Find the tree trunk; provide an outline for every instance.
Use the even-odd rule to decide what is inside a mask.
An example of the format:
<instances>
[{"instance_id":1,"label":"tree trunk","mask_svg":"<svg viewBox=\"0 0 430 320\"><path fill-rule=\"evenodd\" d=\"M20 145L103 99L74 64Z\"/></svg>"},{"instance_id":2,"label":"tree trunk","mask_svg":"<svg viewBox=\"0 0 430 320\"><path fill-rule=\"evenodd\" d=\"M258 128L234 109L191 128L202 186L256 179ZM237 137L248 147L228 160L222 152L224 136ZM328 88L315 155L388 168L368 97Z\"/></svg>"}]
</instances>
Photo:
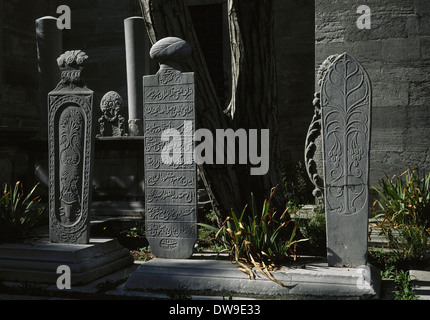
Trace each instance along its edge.
<instances>
[{"instance_id":1,"label":"tree trunk","mask_svg":"<svg viewBox=\"0 0 430 320\"><path fill-rule=\"evenodd\" d=\"M280 181L278 136L277 130L276 78L273 33L273 1L246 1L246 4L240 4L241 1L229 0L229 16L233 82L232 100L227 110L224 110L217 96L186 5L183 0L139 0L150 40L154 43L164 37L173 36L181 38L188 42L193 49L192 57L183 66L184 71L194 71L196 84L196 128L205 128L210 130L215 138L215 129L270 129L270 170L265 176L250 176L250 165L200 165L199 170L210 197L219 222L223 221L232 209L236 212L241 211L250 198L252 191L260 204L269 195L270 189Z\"/></svg>"},{"instance_id":2,"label":"tree trunk","mask_svg":"<svg viewBox=\"0 0 430 320\"><path fill-rule=\"evenodd\" d=\"M258 202L262 203L272 187L280 183L280 151L278 137L278 118L276 75L276 59L274 37L274 7L273 0L262 1L256 0L228 0L230 40L232 59L232 97L229 107L225 111L233 121L233 128L258 129L270 129L269 150L270 167L267 175L249 175L249 168L242 166L238 167L238 174L241 178L241 185L249 188L241 188L243 198L249 195L249 190L253 191ZM279 206L283 205L282 191L278 190L274 203Z\"/></svg>"}]
</instances>

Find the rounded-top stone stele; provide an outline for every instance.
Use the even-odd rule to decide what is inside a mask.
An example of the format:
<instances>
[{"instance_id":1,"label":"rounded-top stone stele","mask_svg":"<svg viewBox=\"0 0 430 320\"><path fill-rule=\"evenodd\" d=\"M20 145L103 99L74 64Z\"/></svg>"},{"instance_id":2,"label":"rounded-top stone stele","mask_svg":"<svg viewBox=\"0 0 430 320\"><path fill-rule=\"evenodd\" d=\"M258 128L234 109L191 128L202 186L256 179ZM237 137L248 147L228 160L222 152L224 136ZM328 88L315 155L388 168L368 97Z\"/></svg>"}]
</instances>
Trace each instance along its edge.
<instances>
[{"instance_id":1,"label":"rounded-top stone stele","mask_svg":"<svg viewBox=\"0 0 430 320\"><path fill-rule=\"evenodd\" d=\"M168 37L160 40L153 45L150 51L150 58L162 64L169 64L169 62L179 64L189 58L192 52L191 46L185 41L179 38L175 37Z\"/></svg>"}]
</instances>

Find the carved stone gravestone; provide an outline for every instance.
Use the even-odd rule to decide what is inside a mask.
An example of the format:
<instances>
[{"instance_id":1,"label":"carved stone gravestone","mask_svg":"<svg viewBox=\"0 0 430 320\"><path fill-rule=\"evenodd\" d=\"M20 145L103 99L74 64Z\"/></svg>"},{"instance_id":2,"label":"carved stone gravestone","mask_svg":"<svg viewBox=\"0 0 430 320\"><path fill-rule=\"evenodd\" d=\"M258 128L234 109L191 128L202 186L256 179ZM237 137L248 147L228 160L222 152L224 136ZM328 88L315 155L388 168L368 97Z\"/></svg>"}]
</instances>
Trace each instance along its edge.
<instances>
[{"instance_id":1,"label":"carved stone gravestone","mask_svg":"<svg viewBox=\"0 0 430 320\"><path fill-rule=\"evenodd\" d=\"M86 54L79 50L66 52L58 58L57 63L62 72L61 80L55 89L49 93L48 98L49 109L48 115L49 167L49 208L50 236L51 242L62 243L85 244L89 242L89 233L91 193L91 170L93 154L94 136L92 129L92 116L93 92L85 86L81 75L84 61L88 58Z\"/></svg>"},{"instance_id":2,"label":"carved stone gravestone","mask_svg":"<svg viewBox=\"0 0 430 320\"><path fill-rule=\"evenodd\" d=\"M100 104L100 108L102 112L102 116L98 120L100 127L100 132L96 137L103 137L107 136L118 137L127 136L126 129L126 120L121 114L123 107L124 102L121 96L117 92L113 91L109 91L109 92L105 94L101 100Z\"/></svg>"},{"instance_id":3,"label":"carved stone gravestone","mask_svg":"<svg viewBox=\"0 0 430 320\"><path fill-rule=\"evenodd\" d=\"M329 67L322 80L320 97L321 101L322 139L323 151L324 191L327 226L327 253L329 266L346 267L356 267L367 263L367 247L369 196L368 180L369 172L369 156L372 91L370 80L362 65L347 52L338 57Z\"/></svg>"},{"instance_id":4,"label":"carved stone gravestone","mask_svg":"<svg viewBox=\"0 0 430 320\"><path fill-rule=\"evenodd\" d=\"M197 236L196 218L197 212L197 171L193 156L194 148L195 115L194 94L194 73L182 73L180 64L190 55L191 51L189 44L179 38L169 37L159 41L150 49L150 57L160 63L160 70L154 76L147 76L143 77L144 98L145 174L145 216L146 234L153 254L159 258L184 259L191 257Z\"/></svg>"},{"instance_id":5,"label":"carved stone gravestone","mask_svg":"<svg viewBox=\"0 0 430 320\"><path fill-rule=\"evenodd\" d=\"M328 68L339 55L331 55L319 66L317 77L318 90L315 94L313 102L314 108L314 114L308 130L305 142L305 164L307 173L310 180L313 184L315 188L313 191L317 206L323 207L323 191L324 187L323 170L323 161L321 123L321 112L320 95L322 80Z\"/></svg>"}]
</instances>

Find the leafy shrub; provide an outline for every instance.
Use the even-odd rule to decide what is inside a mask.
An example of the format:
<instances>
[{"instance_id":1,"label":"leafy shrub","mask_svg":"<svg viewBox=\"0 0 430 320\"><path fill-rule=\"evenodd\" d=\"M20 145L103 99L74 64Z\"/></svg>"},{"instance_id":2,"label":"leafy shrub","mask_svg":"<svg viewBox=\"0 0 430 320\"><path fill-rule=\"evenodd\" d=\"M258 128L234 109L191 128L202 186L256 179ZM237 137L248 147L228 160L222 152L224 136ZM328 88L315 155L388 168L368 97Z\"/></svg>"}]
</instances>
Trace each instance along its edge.
<instances>
[{"instance_id":1,"label":"leafy shrub","mask_svg":"<svg viewBox=\"0 0 430 320\"><path fill-rule=\"evenodd\" d=\"M7 184L5 184L0 200L0 241L11 240L17 239L25 236L32 230L39 220L44 210L38 206L40 199L39 197L32 198L37 185L25 196L23 190L22 184L18 181L14 187Z\"/></svg>"},{"instance_id":2,"label":"leafy shrub","mask_svg":"<svg viewBox=\"0 0 430 320\"><path fill-rule=\"evenodd\" d=\"M249 267L255 266L263 275L280 284L268 271L276 268L276 264L283 262L292 255L295 259L295 247L298 242L305 241L308 239L297 239L296 234L297 227L294 221L289 219L288 208L280 215L270 207L276 188L272 188L270 198L264 201L263 207L261 213L257 210L253 194L251 194L251 215L245 216L247 205L243 210L240 216L236 215L233 211L220 228L201 223L199 225L215 232L215 238L223 244L225 248L223 251L228 251L232 260L240 265L240 269L249 274L252 279L254 275Z\"/></svg>"},{"instance_id":3,"label":"leafy shrub","mask_svg":"<svg viewBox=\"0 0 430 320\"><path fill-rule=\"evenodd\" d=\"M298 215L294 217L295 220L303 236L308 239L308 248L306 249L309 254L315 255L326 256L327 251L326 242L326 223L325 210L317 206L310 217L302 217Z\"/></svg>"},{"instance_id":4,"label":"leafy shrub","mask_svg":"<svg viewBox=\"0 0 430 320\"><path fill-rule=\"evenodd\" d=\"M400 260L417 261L421 259L424 252L430 248L430 173L421 179L416 169L408 169L399 176L395 176L391 179L387 178L380 181L381 190L375 189L380 198L374 202L374 210L377 214L376 217L377 225L389 241L389 248L393 249Z\"/></svg>"}]
</instances>

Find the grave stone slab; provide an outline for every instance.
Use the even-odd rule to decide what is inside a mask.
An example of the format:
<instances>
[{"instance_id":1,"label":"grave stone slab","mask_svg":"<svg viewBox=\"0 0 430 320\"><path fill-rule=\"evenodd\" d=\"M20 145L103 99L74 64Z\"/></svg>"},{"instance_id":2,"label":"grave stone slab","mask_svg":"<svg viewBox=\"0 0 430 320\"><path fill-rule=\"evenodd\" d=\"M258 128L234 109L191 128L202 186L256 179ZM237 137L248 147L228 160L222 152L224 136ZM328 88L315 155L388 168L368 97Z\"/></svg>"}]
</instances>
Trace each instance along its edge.
<instances>
[{"instance_id":1,"label":"grave stone slab","mask_svg":"<svg viewBox=\"0 0 430 320\"><path fill-rule=\"evenodd\" d=\"M206 296L220 296L227 297L232 294L233 298L240 297L263 299L363 299L379 298L380 289L380 271L370 265L357 268L342 268L328 267L326 261L318 261L292 266L284 266L277 270L271 272L272 276L284 284L282 286L270 280L257 271L255 273L255 279L250 279L248 275L241 271L227 259L215 258L204 254L200 256L195 254L192 259L183 260L167 259L153 259L140 265L138 269L128 279L124 288L128 296L132 296L133 292L148 292Z\"/></svg>"},{"instance_id":2,"label":"grave stone slab","mask_svg":"<svg viewBox=\"0 0 430 320\"><path fill-rule=\"evenodd\" d=\"M325 210L326 210L328 262L329 266L344 267L355 267L367 264L367 247L369 196L368 182L369 178L369 157L372 90L370 79L362 65L347 52L338 57L329 67L322 81L320 93L322 132Z\"/></svg>"},{"instance_id":3,"label":"grave stone slab","mask_svg":"<svg viewBox=\"0 0 430 320\"><path fill-rule=\"evenodd\" d=\"M62 265L68 266L71 271L71 286L85 284L133 264L133 258L130 254L129 250L121 246L116 239L91 239L89 243L85 244L67 244L51 243L47 236L30 243L4 243L0 244L0 281L7 281L50 284L55 285L58 278L57 268Z\"/></svg>"},{"instance_id":4,"label":"grave stone slab","mask_svg":"<svg viewBox=\"0 0 430 320\"><path fill-rule=\"evenodd\" d=\"M48 94L48 130L49 152L49 206L50 238L53 243L64 243L85 244L89 242L89 233L91 193L91 179L94 139L92 127L93 117L92 107L93 101L93 91L86 87L82 78L83 64L88 57L82 50L66 51L57 60L58 65L62 72L61 80L55 89Z\"/></svg>"},{"instance_id":5,"label":"grave stone slab","mask_svg":"<svg viewBox=\"0 0 430 320\"><path fill-rule=\"evenodd\" d=\"M185 259L191 257L197 236L196 218L197 214L197 168L193 160L194 144L193 136L195 129L194 82L194 73L181 71L180 63L190 55L191 49L187 43L179 38L169 37L159 41L151 48L150 57L160 63L160 69L156 75L143 77L144 103L144 125L145 145L144 150L145 172L145 215L146 234L153 254L158 258ZM170 162L161 156L171 144L181 152L168 152L175 160ZM170 141L162 141L162 136L166 131L171 133Z\"/></svg>"}]
</instances>

